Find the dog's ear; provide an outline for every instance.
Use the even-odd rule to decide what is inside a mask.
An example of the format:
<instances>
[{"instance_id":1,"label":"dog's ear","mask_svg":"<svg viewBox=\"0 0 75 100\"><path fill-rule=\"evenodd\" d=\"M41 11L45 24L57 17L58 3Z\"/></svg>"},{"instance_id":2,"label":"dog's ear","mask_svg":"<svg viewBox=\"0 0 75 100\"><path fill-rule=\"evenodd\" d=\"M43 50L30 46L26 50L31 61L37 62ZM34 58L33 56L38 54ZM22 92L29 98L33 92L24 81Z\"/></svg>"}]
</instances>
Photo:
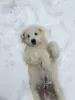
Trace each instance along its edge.
<instances>
[{"instance_id":1,"label":"dog's ear","mask_svg":"<svg viewBox=\"0 0 75 100\"><path fill-rule=\"evenodd\" d=\"M44 31L40 28L37 29L41 32Z\"/></svg>"},{"instance_id":2,"label":"dog's ear","mask_svg":"<svg viewBox=\"0 0 75 100\"><path fill-rule=\"evenodd\" d=\"M24 43L25 37L25 33L24 31L21 35L21 39L22 43Z\"/></svg>"},{"instance_id":3,"label":"dog's ear","mask_svg":"<svg viewBox=\"0 0 75 100\"><path fill-rule=\"evenodd\" d=\"M38 27L38 31L41 32L45 32L46 31L44 27L43 26L39 26L41 27Z\"/></svg>"}]
</instances>

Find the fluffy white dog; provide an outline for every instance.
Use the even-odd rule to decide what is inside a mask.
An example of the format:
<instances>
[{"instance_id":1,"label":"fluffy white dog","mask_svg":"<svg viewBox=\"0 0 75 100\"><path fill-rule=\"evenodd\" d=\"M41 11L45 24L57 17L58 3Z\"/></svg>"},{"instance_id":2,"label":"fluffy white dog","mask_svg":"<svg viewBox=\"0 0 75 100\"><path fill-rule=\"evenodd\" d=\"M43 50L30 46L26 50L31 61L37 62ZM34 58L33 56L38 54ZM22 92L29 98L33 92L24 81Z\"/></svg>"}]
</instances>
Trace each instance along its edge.
<instances>
[{"instance_id":1,"label":"fluffy white dog","mask_svg":"<svg viewBox=\"0 0 75 100\"><path fill-rule=\"evenodd\" d=\"M58 44L56 42L52 41L49 44L45 35L46 32L43 26L33 25L35 26L30 26L24 30L23 31L21 35L22 42L27 45L26 46L26 47L24 51L24 60L27 64L28 65L29 79L30 86L34 99L35 100L65 100L63 92L61 87L60 84L58 76L58 60L60 53Z\"/></svg>"}]
</instances>

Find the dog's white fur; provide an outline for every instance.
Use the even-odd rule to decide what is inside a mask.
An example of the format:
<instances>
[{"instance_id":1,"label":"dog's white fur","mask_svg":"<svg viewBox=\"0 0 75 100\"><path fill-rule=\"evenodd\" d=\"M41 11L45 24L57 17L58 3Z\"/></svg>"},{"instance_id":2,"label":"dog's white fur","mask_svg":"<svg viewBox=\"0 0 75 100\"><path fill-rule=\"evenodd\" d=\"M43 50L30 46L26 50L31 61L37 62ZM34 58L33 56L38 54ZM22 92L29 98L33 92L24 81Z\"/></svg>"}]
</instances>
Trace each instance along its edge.
<instances>
[{"instance_id":1,"label":"dog's white fur","mask_svg":"<svg viewBox=\"0 0 75 100\"><path fill-rule=\"evenodd\" d=\"M40 26L35 25L37 26L31 26L26 29L22 32L21 38L23 43L26 44L26 47L24 51L24 61L28 64L29 80L30 86L34 99L35 100L40 100L38 93L36 90L36 85L38 84L36 83L41 84L42 81L41 78L43 79L46 75L48 79L48 82L53 82L55 91L56 91L58 98L58 100L65 100L64 95L62 89L60 85L58 73L58 60L60 53L58 44L56 42L52 41L49 44L48 42L45 35L45 31L44 27ZM31 40L34 38L36 41L36 45L33 45L31 42ZM37 37L36 35L35 37L35 33L38 33ZM29 34L29 38L28 36Z\"/></svg>"}]
</instances>

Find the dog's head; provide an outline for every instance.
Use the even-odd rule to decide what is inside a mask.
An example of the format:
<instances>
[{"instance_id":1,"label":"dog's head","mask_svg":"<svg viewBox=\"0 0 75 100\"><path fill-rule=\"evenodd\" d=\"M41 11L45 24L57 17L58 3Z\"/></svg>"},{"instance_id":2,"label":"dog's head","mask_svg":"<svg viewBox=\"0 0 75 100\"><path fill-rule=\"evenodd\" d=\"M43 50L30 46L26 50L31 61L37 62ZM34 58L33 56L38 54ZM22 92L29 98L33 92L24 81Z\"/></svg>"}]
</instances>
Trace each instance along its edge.
<instances>
[{"instance_id":1,"label":"dog's head","mask_svg":"<svg viewBox=\"0 0 75 100\"><path fill-rule=\"evenodd\" d=\"M45 35L45 29L41 26L31 26L29 27L23 31L22 35L21 33L21 38L22 42L30 46L35 46L41 44L43 42Z\"/></svg>"}]
</instances>

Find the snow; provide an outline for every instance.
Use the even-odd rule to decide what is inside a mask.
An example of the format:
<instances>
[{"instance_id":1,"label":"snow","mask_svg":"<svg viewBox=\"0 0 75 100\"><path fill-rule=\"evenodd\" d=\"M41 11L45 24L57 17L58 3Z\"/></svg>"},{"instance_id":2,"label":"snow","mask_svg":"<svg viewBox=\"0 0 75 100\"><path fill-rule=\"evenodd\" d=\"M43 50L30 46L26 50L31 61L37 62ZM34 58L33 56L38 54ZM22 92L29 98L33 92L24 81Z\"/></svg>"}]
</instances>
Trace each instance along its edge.
<instances>
[{"instance_id":1,"label":"snow","mask_svg":"<svg viewBox=\"0 0 75 100\"><path fill-rule=\"evenodd\" d=\"M0 0L0 100L33 100L31 92L29 86L28 82L29 80L28 74L27 67L22 58L22 46L23 46L20 40L20 33L23 26L26 26L32 24L40 24L44 25L48 32L48 39L51 40L51 39L57 41L61 49L61 58L60 71L59 69L60 74L60 78L61 84L63 88L65 94L66 100L75 100L75 78L74 80L75 74L75 67L74 69L75 61L75 0Z\"/></svg>"}]
</instances>

